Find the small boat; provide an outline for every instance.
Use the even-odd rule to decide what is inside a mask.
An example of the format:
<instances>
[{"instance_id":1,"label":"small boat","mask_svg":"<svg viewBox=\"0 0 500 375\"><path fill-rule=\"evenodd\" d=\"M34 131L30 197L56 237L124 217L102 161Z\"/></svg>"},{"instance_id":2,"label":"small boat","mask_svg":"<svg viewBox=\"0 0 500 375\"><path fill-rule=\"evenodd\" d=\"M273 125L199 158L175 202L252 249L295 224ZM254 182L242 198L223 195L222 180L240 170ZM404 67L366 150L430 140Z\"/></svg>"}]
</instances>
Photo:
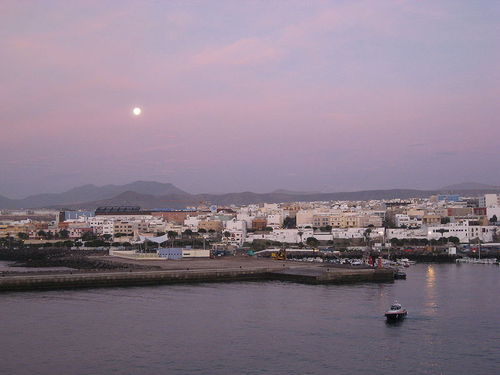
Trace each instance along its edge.
<instances>
[{"instance_id":1,"label":"small boat","mask_svg":"<svg viewBox=\"0 0 500 375\"><path fill-rule=\"evenodd\" d=\"M406 275L407 276L405 272L401 270L400 271L399 269L394 272L394 279L406 279Z\"/></svg>"},{"instance_id":2,"label":"small boat","mask_svg":"<svg viewBox=\"0 0 500 375\"><path fill-rule=\"evenodd\" d=\"M402 308L401 304L397 302L394 302L391 306L389 310L385 313L385 316L388 322L392 322L399 321L403 319L407 316L407 310Z\"/></svg>"}]
</instances>

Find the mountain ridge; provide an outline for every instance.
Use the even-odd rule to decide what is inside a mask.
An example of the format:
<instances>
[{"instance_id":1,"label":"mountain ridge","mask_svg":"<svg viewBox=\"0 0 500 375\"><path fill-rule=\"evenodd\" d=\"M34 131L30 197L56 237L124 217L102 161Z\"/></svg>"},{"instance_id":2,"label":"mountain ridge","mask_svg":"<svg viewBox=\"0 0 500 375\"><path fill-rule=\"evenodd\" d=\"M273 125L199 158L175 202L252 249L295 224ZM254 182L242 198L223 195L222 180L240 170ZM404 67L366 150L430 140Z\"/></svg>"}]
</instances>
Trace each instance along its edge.
<instances>
[{"instance_id":1,"label":"mountain ridge","mask_svg":"<svg viewBox=\"0 0 500 375\"><path fill-rule=\"evenodd\" d=\"M315 201L350 200L355 201L377 199L393 199L424 198L438 194L451 194L449 193L476 195L488 193L500 193L500 186L492 189L449 189L452 185L442 189L430 190L406 189L385 189L327 193L313 192L299 192L281 189L268 193L241 192L220 194L190 194L169 183L162 183L151 181L136 181L125 185L111 185L97 186L90 184L79 186L62 193L39 194L20 199L11 199L0 195L0 208L5 209L52 208L62 209L91 208L109 205L138 205L145 209L160 208L183 208L187 206L195 206L207 201L213 204L226 205L233 204L242 205L262 203L280 203L298 201L308 202ZM458 187L464 186L458 183Z\"/></svg>"},{"instance_id":2,"label":"mountain ridge","mask_svg":"<svg viewBox=\"0 0 500 375\"><path fill-rule=\"evenodd\" d=\"M144 195L133 192L127 192L111 199L91 202L70 206L66 206L66 208L82 208L91 209L102 206L137 205L144 209L162 208L179 209L189 206L196 206L202 203L221 205L228 205L232 204L243 205L265 203L282 203L298 201L308 202L315 201L323 201L346 200L357 201L366 200L423 198L444 193L451 193L438 190L391 189L385 190L373 190L349 192L326 193L297 195L278 193L257 193L249 192L218 194L203 194L181 195L172 194L160 196ZM485 191L468 191L472 194L481 194L489 192L500 192L500 189L493 191L489 190Z\"/></svg>"},{"instance_id":3,"label":"mountain ridge","mask_svg":"<svg viewBox=\"0 0 500 375\"><path fill-rule=\"evenodd\" d=\"M500 186L491 185L474 182L463 182L461 183L444 186L438 190L460 190L458 191L467 190L479 190L477 189L491 190L500 189Z\"/></svg>"},{"instance_id":4,"label":"mountain ridge","mask_svg":"<svg viewBox=\"0 0 500 375\"><path fill-rule=\"evenodd\" d=\"M169 183L161 183L153 181L145 181L139 180L127 184L121 185L107 184L109 185L98 186L91 184L82 185L60 193L46 193L33 195L20 199L11 199L4 196L0 196L0 208L8 209L25 208L40 208L66 204L70 205L92 201L108 199L112 198L126 191L134 191L141 194L161 195L170 194L190 194Z\"/></svg>"}]
</instances>

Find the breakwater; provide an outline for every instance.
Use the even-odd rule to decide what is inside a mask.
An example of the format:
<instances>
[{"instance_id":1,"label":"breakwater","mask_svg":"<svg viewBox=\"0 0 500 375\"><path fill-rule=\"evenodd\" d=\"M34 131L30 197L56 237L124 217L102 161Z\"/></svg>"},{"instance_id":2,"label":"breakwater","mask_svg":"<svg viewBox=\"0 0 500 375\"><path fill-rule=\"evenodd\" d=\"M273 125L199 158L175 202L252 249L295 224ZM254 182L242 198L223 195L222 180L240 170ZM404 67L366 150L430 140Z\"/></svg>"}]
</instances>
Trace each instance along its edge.
<instances>
[{"instance_id":1,"label":"breakwater","mask_svg":"<svg viewBox=\"0 0 500 375\"><path fill-rule=\"evenodd\" d=\"M136 286L162 284L209 282L244 281L257 281L278 280L314 284L361 282L386 282L393 281L393 271L388 269L348 269L328 269L323 267L299 268L291 268L281 265L281 267L263 268L230 268L208 269L194 269L151 271L121 271L111 272L77 273L68 272L39 275L0 275L0 291L13 291L95 287Z\"/></svg>"}]
</instances>

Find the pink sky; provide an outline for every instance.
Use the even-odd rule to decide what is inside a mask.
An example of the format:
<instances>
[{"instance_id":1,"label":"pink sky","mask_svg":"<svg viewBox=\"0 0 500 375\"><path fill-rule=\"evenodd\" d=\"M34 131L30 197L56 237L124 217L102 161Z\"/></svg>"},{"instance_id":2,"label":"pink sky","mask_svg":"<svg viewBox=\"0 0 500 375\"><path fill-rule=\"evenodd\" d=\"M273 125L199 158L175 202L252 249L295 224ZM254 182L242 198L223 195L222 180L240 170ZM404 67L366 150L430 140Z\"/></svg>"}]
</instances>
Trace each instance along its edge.
<instances>
[{"instance_id":1,"label":"pink sky","mask_svg":"<svg viewBox=\"0 0 500 375\"><path fill-rule=\"evenodd\" d=\"M118 1L3 1L0 5L0 194L13 198L39 192L62 191L81 184L125 183L140 179L170 182L190 192L270 191L276 189L331 191L400 187L431 188L469 180L499 185L500 93L500 3L488 1L257 1L192 1L152 2ZM143 116L133 118L131 111L136 104L143 108Z\"/></svg>"}]
</instances>

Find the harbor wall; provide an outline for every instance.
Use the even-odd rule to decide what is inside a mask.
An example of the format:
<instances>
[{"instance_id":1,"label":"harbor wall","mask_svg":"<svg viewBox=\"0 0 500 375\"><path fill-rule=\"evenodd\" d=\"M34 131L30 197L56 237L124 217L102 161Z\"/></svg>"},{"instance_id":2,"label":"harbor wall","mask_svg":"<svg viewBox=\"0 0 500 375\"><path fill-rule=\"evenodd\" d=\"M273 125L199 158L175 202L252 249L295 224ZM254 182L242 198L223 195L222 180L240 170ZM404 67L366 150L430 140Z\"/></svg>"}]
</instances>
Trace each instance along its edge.
<instances>
[{"instance_id":1,"label":"harbor wall","mask_svg":"<svg viewBox=\"0 0 500 375\"><path fill-rule=\"evenodd\" d=\"M282 268L269 268L241 269L210 269L154 271L147 271L79 273L65 273L38 275L0 275L0 291L10 291L56 289L91 287L113 287L186 283L209 282L245 281L261 281L276 280L316 284L364 282L383 282L394 281L393 272L389 270L351 270L347 272L331 271L324 271L309 273L298 270L291 273L284 273Z\"/></svg>"}]
</instances>

